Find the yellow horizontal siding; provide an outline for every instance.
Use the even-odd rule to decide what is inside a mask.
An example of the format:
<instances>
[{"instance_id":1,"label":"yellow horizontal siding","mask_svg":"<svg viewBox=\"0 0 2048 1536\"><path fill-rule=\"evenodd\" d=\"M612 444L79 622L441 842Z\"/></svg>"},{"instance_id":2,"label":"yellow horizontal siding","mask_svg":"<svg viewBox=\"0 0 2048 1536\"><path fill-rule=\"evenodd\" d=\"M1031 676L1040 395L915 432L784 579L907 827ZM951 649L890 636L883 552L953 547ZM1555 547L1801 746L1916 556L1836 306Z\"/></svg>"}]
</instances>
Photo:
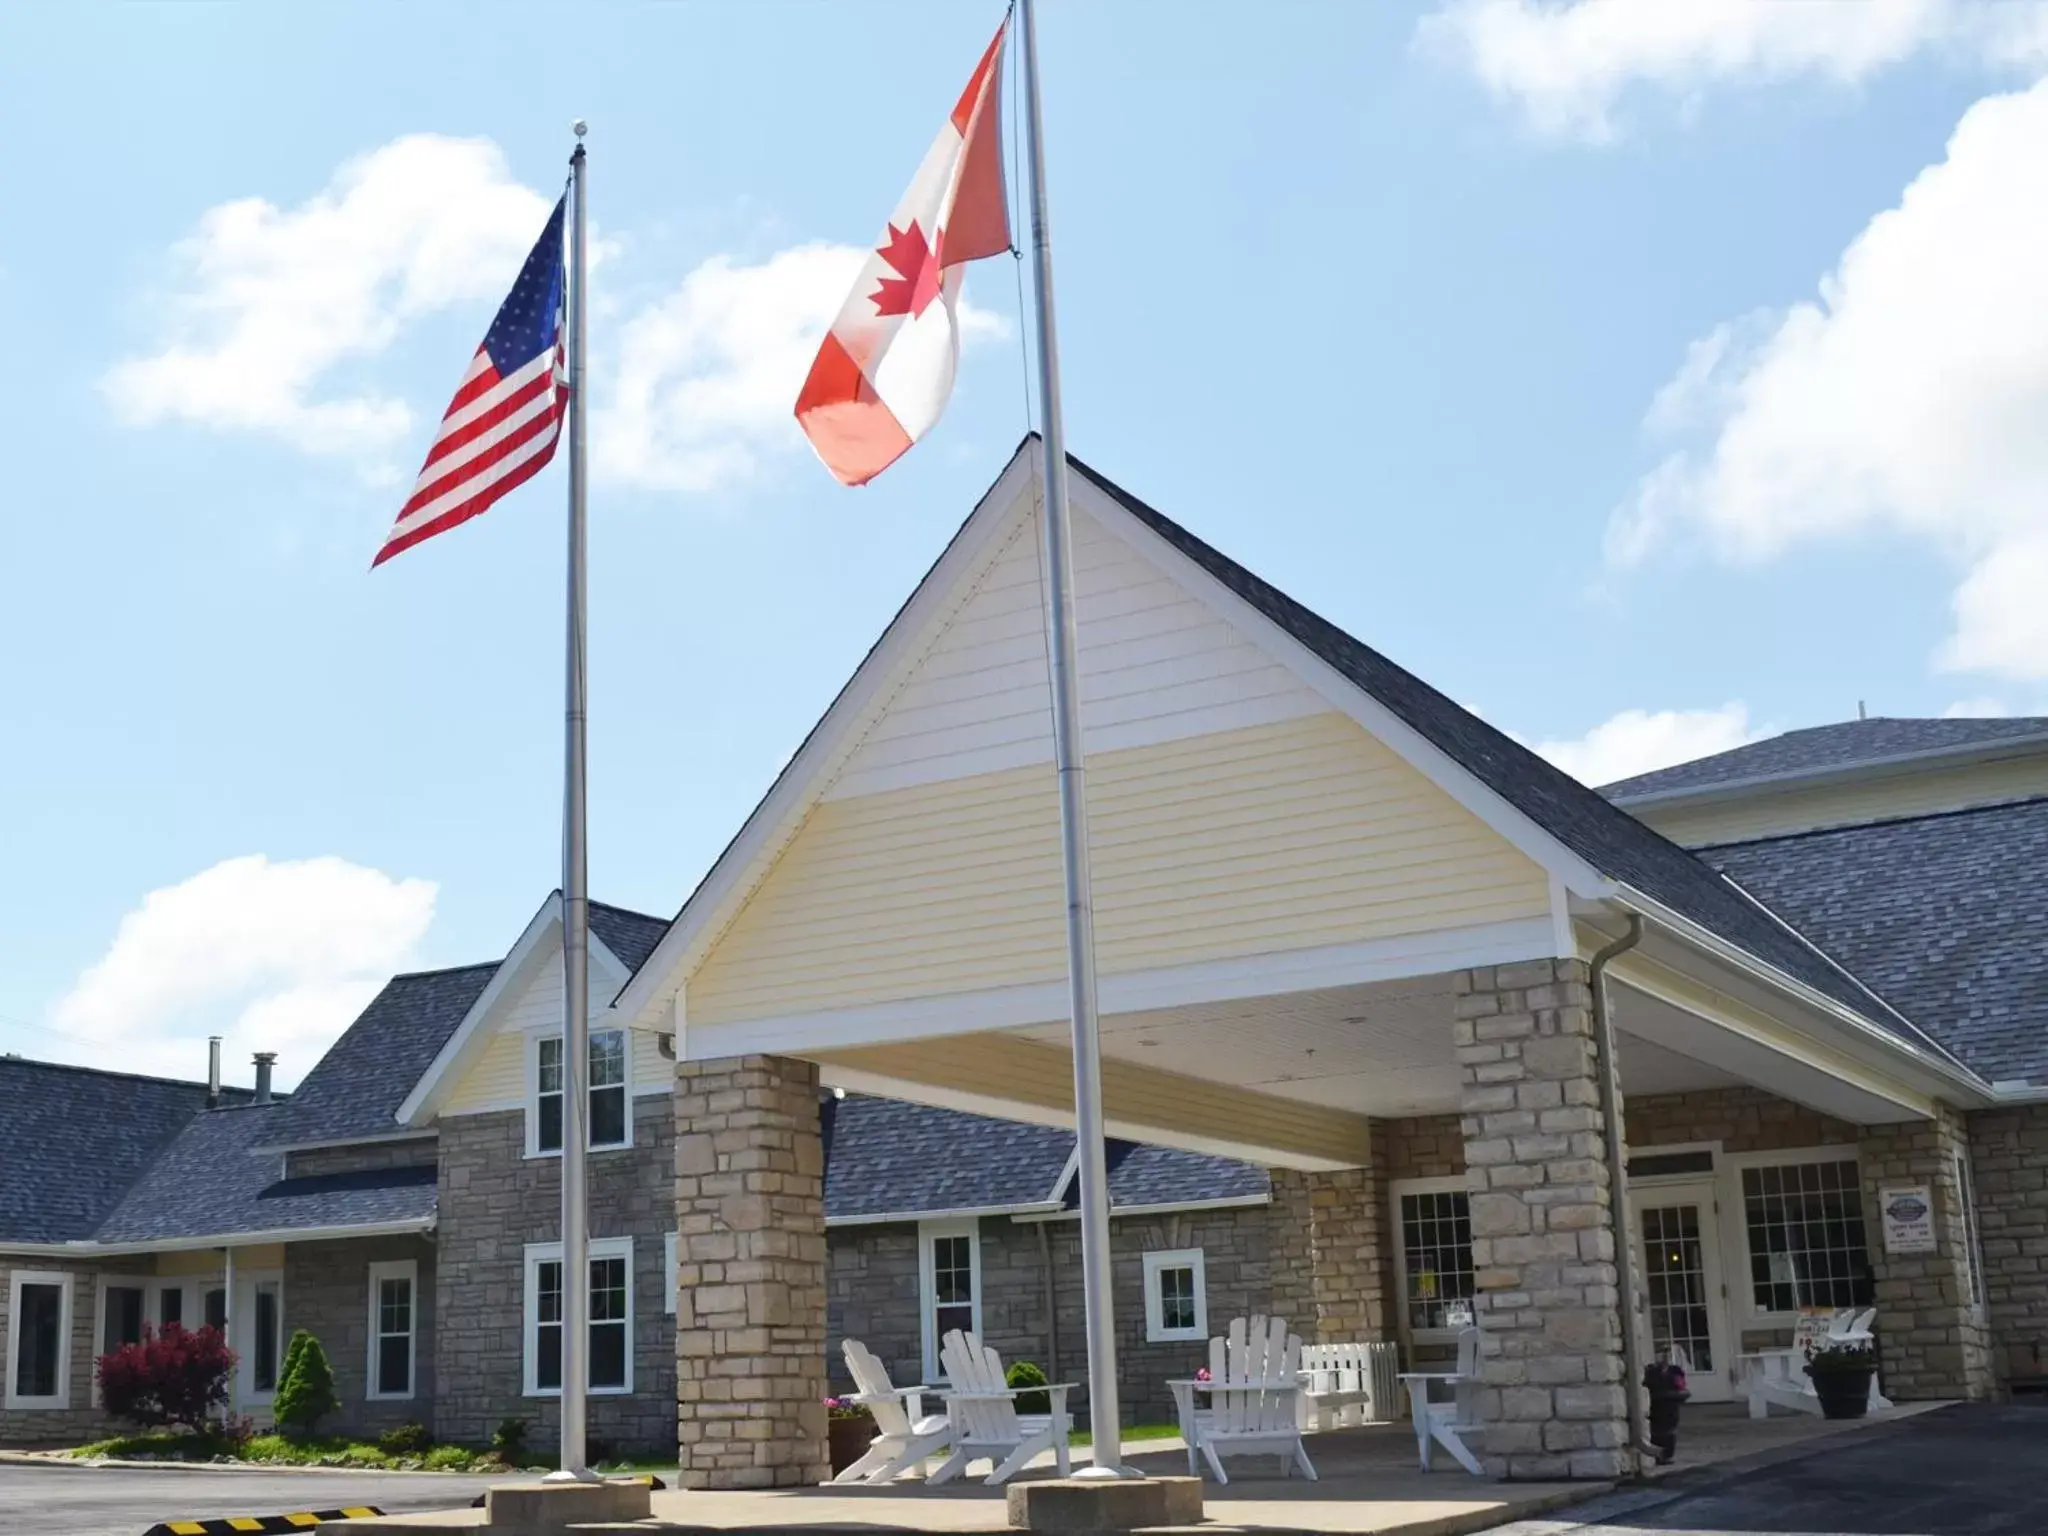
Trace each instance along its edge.
<instances>
[{"instance_id":1,"label":"yellow horizontal siding","mask_svg":"<svg viewBox=\"0 0 2048 1536\"><path fill-rule=\"evenodd\" d=\"M1531 917L1548 908L1541 870L1346 717L1329 713L1090 756L1091 848L1100 967L1109 974ZM711 1023L1045 981L1065 974L1054 776L1041 765L821 803L689 983L690 1018Z\"/></svg>"},{"instance_id":2,"label":"yellow horizontal siding","mask_svg":"<svg viewBox=\"0 0 2048 1536\"><path fill-rule=\"evenodd\" d=\"M1362 1116L1107 1058L1101 1063L1105 1114L1127 1130L1201 1136L1204 1140L1235 1143L1248 1156L1277 1153L1335 1166L1361 1166L1368 1157L1369 1120ZM1072 1112L1073 1074L1069 1053L1003 1034L981 1034L817 1053L815 1060L881 1078L999 1099L1026 1110Z\"/></svg>"},{"instance_id":3,"label":"yellow horizontal siding","mask_svg":"<svg viewBox=\"0 0 2048 1536\"><path fill-rule=\"evenodd\" d=\"M1637 816L1681 844L1696 846L1953 810L2048 793L2048 753L1941 770L1929 769L1864 782L1765 795L1700 807L1645 808Z\"/></svg>"},{"instance_id":4,"label":"yellow horizontal siding","mask_svg":"<svg viewBox=\"0 0 2048 1536\"><path fill-rule=\"evenodd\" d=\"M220 1275L223 1271L222 1255L218 1248L162 1252L154 1256L154 1273L160 1277L204 1277ZM285 1261L285 1246L280 1243L238 1246L234 1251L237 1270L281 1269Z\"/></svg>"}]
</instances>

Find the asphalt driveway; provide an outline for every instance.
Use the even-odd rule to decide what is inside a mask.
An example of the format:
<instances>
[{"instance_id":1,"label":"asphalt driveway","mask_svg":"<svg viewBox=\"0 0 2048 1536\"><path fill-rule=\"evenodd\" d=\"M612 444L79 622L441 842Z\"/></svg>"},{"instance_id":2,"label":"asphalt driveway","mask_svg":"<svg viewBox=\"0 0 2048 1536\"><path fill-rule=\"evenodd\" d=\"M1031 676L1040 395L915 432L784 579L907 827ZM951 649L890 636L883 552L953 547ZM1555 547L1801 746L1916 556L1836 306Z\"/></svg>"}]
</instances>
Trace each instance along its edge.
<instances>
[{"instance_id":1,"label":"asphalt driveway","mask_svg":"<svg viewBox=\"0 0 2048 1536\"><path fill-rule=\"evenodd\" d=\"M1676 1536L1816 1536L2039 1536L2048 1530L2048 1405L1980 1404L1941 1410L1885 1427L1793 1447L1745 1471L1707 1468L1648 1491L1615 1494L1541 1521L1502 1528L1495 1536Z\"/></svg>"},{"instance_id":2,"label":"asphalt driveway","mask_svg":"<svg viewBox=\"0 0 2048 1536\"><path fill-rule=\"evenodd\" d=\"M139 1536L156 1522L169 1519L213 1518L370 1504L391 1514L466 1504L491 1481L467 1475L328 1472L250 1472L201 1469L42 1467L0 1462L0 1532L8 1536Z\"/></svg>"}]
</instances>

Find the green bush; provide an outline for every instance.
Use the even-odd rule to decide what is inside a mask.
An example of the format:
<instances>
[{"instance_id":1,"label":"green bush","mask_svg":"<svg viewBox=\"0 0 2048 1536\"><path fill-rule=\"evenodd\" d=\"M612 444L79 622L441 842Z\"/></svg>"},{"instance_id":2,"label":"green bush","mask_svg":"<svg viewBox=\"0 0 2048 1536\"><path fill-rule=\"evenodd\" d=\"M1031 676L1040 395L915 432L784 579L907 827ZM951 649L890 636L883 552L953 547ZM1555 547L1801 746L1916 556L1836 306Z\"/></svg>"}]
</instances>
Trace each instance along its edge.
<instances>
[{"instance_id":1,"label":"green bush","mask_svg":"<svg viewBox=\"0 0 2048 1536\"><path fill-rule=\"evenodd\" d=\"M385 1455L394 1457L424 1454L434 1446L431 1431L418 1422L406 1422L386 1431L378 1437L377 1446Z\"/></svg>"},{"instance_id":2,"label":"green bush","mask_svg":"<svg viewBox=\"0 0 2048 1536\"><path fill-rule=\"evenodd\" d=\"M438 1471L468 1471L476 1461L475 1453L463 1447L450 1445L441 1445L428 1450L423 1459L423 1469Z\"/></svg>"},{"instance_id":3,"label":"green bush","mask_svg":"<svg viewBox=\"0 0 2048 1536\"><path fill-rule=\"evenodd\" d=\"M289 1344L272 1405L273 1418L296 1438L308 1438L314 1433L319 1419L338 1410L331 1369L323 1349L316 1337L304 1330L295 1331Z\"/></svg>"},{"instance_id":4,"label":"green bush","mask_svg":"<svg viewBox=\"0 0 2048 1536\"><path fill-rule=\"evenodd\" d=\"M1040 1388L1047 1385L1048 1379L1043 1370L1033 1362L1020 1360L1010 1364L1006 1373L1006 1385L1011 1388ZM1050 1393L1027 1391L1015 1399L1015 1410L1021 1414L1050 1414Z\"/></svg>"},{"instance_id":5,"label":"green bush","mask_svg":"<svg viewBox=\"0 0 2048 1536\"><path fill-rule=\"evenodd\" d=\"M526 1419L515 1417L508 1417L499 1424L493 1434L490 1449L508 1463L516 1463L524 1456L529 1425Z\"/></svg>"}]
</instances>

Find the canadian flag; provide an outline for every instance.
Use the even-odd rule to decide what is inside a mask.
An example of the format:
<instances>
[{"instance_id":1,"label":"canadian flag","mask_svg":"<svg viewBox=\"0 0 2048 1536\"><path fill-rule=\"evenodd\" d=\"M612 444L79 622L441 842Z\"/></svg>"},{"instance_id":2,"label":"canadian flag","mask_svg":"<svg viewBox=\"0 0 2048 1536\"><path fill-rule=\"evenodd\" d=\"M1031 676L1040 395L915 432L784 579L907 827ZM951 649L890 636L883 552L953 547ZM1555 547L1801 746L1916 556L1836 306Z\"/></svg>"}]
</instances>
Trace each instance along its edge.
<instances>
[{"instance_id":1,"label":"canadian flag","mask_svg":"<svg viewBox=\"0 0 2048 1536\"><path fill-rule=\"evenodd\" d=\"M958 355L957 307L965 263L1011 249L1001 150L1000 68L1008 21L1006 16L867 261L820 348L794 408L799 423L827 468L845 485L862 485L891 464L935 424L950 397Z\"/></svg>"}]
</instances>

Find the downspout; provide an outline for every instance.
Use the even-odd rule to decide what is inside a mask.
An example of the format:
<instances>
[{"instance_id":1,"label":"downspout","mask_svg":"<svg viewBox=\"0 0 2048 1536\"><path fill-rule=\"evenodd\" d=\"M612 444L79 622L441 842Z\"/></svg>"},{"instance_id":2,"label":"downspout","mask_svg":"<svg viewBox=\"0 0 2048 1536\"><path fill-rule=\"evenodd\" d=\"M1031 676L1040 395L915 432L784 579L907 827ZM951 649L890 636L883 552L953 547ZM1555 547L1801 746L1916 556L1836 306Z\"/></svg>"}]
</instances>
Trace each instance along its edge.
<instances>
[{"instance_id":1,"label":"downspout","mask_svg":"<svg viewBox=\"0 0 2048 1536\"><path fill-rule=\"evenodd\" d=\"M1617 1060L1605 985L1605 971L1611 961L1641 944L1644 923L1640 914L1630 913L1625 934L1596 952L1588 966L1606 1140L1606 1153L1611 1199L1610 1219L1614 1241L1622 1318L1622 1345L1630 1450L1647 1445L1647 1424L1641 1353L1637 1325L1640 1299L1634 1248L1629 1233L1625 1139Z\"/></svg>"},{"instance_id":2,"label":"downspout","mask_svg":"<svg viewBox=\"0 0 2048 1536\"><path fill-rule=\"evenodd\" d=\"M1041 1220L1035 1223L1043 1284L1043 1299L1046 1315L1047 1360L1045 1368L1048 1382L1061 1381L1059 1330L1056 1301L1057 1294L1047 1222Z\"/></svg>"}]
</instances>

